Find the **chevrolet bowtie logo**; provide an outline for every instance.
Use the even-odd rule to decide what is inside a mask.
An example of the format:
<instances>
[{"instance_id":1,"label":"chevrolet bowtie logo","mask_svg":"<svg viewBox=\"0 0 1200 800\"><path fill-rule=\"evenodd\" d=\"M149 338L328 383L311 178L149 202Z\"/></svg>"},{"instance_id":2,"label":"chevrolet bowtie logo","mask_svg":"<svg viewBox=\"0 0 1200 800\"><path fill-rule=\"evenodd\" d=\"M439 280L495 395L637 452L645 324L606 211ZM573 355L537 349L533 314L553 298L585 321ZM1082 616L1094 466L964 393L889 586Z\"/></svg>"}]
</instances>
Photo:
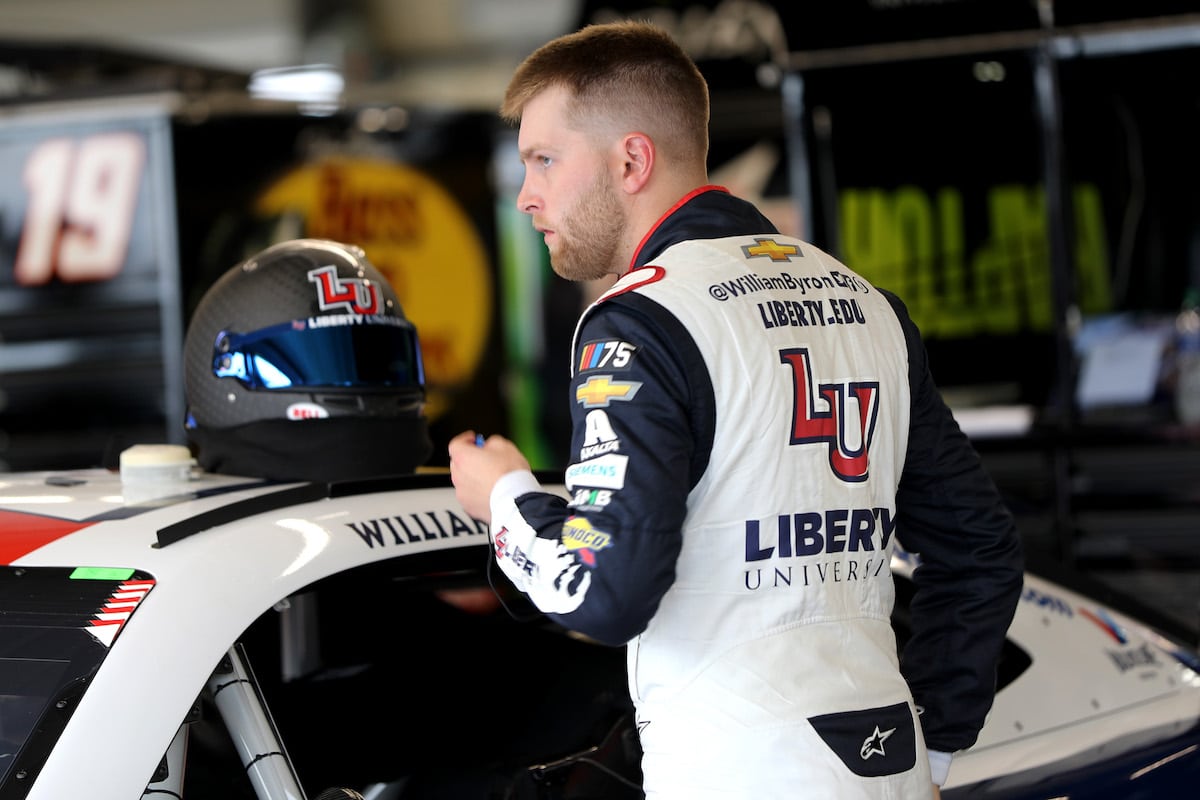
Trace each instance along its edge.
<instances>
[{"instance_id":1,"label":"chevrolet bowtie logo","mask_svg":"<svg viewBox=\"0 0 1200 800\"><path fill-rule=\"evenodd\" d=\"M600 375L591 377L576 389L576 400L586 408L607 407L614 400L628 401L632 399L642 384L638 382L620 381L613 381L611 375Z\"/></svg>"},{"instance_id":2,"label":"chevrolet bowtie logo","mask_svg":"<svg viewBox=\"0 0 1200 800\"><path fill-rule=\"evenodd\" d=\"M760 257L765 256L776 262L783 261L790 261L793 256L801 256L800 250L796 245L780 244L769 238L755 238L756 244L741 247L747 258Z\"/></svg>"}]
</instances>

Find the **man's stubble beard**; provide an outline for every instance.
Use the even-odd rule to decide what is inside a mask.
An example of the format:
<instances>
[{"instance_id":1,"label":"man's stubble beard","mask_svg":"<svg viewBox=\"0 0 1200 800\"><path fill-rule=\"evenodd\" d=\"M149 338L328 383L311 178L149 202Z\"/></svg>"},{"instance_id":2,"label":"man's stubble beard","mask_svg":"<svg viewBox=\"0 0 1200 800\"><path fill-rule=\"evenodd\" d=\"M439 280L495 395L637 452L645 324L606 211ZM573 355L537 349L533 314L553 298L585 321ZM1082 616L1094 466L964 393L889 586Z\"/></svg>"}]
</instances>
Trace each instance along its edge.
<instances>
[{"instance_id":1,"label":"man's stubble beard","mask_svg":"<svg viewBox=\"0 0 1200 800\"><path fill-rule=\"evenodd\" d=\"M621 245L626 227L626 216L618 194L604 174L599 174L588 189L581 193L578 201L563 217L564 224L558 228L559 239L557 252L551 252L551 264L556 274L570 281L590 281L599 279L611 274L622 274L628 266L623 261Z\"/></svg>"}]
</instances>

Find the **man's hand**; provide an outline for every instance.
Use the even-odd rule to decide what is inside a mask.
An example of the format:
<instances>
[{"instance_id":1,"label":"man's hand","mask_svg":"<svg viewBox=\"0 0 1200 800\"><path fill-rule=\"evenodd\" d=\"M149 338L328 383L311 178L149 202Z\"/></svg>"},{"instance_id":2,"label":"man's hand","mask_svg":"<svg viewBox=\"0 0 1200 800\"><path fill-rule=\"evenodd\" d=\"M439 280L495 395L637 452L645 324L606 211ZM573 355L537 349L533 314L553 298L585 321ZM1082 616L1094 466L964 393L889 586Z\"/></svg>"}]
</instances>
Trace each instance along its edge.
<instances>
[{"instance_id":1,"label":"man's hand","mask_svg":"<svg viewBox=\"0 0 1200 800\"><path fill-rule=\"evenodd\" d=\"M465 431L449 441L450 473L458 501L471 517L490 524L490 498L492 489L500 478L510 472L521 470L530 472L530 465L512 441L498 435L489 436L482 444L477 444L475 431Z\"/></svg>"},{"instance_id":2,"label":"man's hand","mask_svg":"<svg viewBox=\"0 0 1200 800\"><path fill-rule=\"evenodd\" d=\"M933 784L933 800L940 800L941 796L940 792L940 788L937 784Z\"/></svg>"}]
</instances>

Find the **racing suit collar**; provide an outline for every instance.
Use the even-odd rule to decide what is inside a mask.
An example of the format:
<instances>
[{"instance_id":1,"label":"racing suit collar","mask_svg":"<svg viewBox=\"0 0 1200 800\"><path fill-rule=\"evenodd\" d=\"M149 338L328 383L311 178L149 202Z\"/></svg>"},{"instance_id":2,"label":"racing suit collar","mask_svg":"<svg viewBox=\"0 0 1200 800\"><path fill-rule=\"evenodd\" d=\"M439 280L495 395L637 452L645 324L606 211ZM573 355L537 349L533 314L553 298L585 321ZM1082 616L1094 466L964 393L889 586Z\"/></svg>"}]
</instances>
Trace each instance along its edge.
<instances>
[{"instance_id":1,"label":"racing suit collar","mask_svg":"<svg viewBox=\"0 0 1200 800\"><path fill-rule=\"evenodd\" d=\"M670 246L686 240L721 238L727 236L752 233L778 233L777 228L750 203L731 195L726 187L715 185L706 185L692 190L667 211L644 236L635 252L630 264L630 271L645 266Z\"/></svg>"}]
</instances>

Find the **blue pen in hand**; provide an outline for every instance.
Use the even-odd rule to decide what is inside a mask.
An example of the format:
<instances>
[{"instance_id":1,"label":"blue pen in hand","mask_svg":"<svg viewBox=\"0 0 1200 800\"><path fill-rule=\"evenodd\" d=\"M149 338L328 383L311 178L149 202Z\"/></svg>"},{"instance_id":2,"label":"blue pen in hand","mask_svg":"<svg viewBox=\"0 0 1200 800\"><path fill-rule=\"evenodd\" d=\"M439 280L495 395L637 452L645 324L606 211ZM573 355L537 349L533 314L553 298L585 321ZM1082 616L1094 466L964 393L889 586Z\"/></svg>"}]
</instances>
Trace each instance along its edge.
<instances>
[{"instance_id":1,"label":"blue pen in hand","mask_svg":"<svg viewBox=\"0 0 1200 800\"><path fill-rule=\"evenodd\" d=\"M485 442L485 438L482 433L477 433L475 437L475 443L476 447L482 448Z\"/></svg>"}]
</instances>

